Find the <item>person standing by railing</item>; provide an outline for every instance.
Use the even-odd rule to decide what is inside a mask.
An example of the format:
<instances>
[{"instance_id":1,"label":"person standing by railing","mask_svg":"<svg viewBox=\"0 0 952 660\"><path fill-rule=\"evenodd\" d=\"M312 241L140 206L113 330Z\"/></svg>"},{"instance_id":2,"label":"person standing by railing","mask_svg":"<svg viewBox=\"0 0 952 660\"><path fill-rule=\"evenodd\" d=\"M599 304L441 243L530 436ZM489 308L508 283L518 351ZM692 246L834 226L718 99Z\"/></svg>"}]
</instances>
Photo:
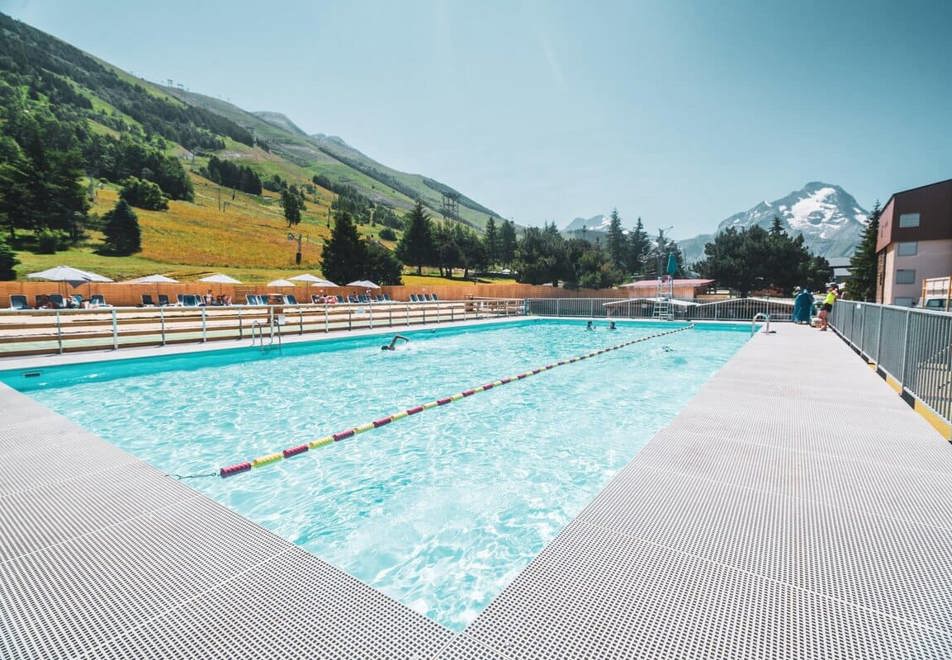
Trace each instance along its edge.
<instances>
[{"instance_id":1,"label":"person standing by railing","mask_svg":"<svg viewBox=\"0 0 952 660\"><path fill-rule=\"evenodd\" d=\"M838 289L836 284L831 284L828 289L828 293L824 299L819 316L819 329L825 332L828 328L828 319L838 296Z\"/></svg>"}]
</instances>

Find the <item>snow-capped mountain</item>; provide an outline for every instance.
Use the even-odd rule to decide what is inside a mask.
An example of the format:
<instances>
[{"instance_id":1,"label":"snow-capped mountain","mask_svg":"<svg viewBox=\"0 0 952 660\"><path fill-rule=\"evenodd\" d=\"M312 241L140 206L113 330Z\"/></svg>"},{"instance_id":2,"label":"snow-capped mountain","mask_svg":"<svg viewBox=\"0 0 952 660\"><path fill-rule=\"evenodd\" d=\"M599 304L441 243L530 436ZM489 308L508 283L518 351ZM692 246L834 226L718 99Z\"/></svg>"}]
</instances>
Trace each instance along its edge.
<instances>
[{"instance_id":1,"label":"snow-capped mountain","mask_svg":"<svg viewBox=\"0 0 952 660\"><path fill-rule=\"evenodd\" d=\"M585 230L588 231L596 231L607 232L610 225L610 216L600 214L587 218L577 217L562 230L566 232L573 232Z\"/></svg>"},{"instance_id":2,"label":"snow-capped mountain","mask_svg":"<svg viewBox=\"0 0 952 660\"><path fill-rule=\"evenodd\" d=\"M859 205L853 196L837 185L820 182L809 182L801 189L773 202L764 201L747 210L733 215L718 224L717 233L732 227L737 229L748 228L757 225L769 230L775 216L779 218L790 235L802 234L807 247L814 253L828 258L850 256L858 244L867 220L868 212ZM678 241L687 262L692 263L702 258L705 243L711 240L712 235L702 235L697 237Z\"/></svg>"}]
</instances>

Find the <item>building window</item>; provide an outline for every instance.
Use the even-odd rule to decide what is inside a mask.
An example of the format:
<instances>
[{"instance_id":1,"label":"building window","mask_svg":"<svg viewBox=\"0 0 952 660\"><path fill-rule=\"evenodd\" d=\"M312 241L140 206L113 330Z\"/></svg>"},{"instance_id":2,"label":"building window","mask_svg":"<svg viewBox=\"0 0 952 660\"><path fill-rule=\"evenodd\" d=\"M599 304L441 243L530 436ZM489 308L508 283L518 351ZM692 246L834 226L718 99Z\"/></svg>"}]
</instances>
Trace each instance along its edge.
<instances>
[{"instance_id":1,"label":"building window","mask_svg":"<svg viewBox=\"0 0 952 660\"><path fill-rule=\"evenodd\" d=\"M897 306L905 306L909 307L913 306L914 299L911 297L895 297L893 304Z\"/></svg>"},{"instance_id":2,"label":"building window","mask_svg":"<svg viewBox=\"0 0 952 660\"><path fill-rule=\"evenodd\" d=\"M899 218L899 228L912 228L919 227L920 223L920 213L908 213L906 214L901 214Z\"/></svg>"},{"instance_id":3,"label":"building window","mask_svg":"<svg viewBox=\"0 0 952 660\"><path fill-rule=\"evenodd\" d=\"M897 248L897 256L913 256L917 255L917 249L918 245L916 241L909 242L899 242Z\"/></svg>"},{"instance_id":4,"label":"building window","mask_svg":"<svg viewBox=\"0 0 952 660\"><path fill-rule=\"evenodd\" d=\"M895 272L895 284L914 284L916 280L916 271L912 269L897 269Z\"/></svg>"}]
</instances>

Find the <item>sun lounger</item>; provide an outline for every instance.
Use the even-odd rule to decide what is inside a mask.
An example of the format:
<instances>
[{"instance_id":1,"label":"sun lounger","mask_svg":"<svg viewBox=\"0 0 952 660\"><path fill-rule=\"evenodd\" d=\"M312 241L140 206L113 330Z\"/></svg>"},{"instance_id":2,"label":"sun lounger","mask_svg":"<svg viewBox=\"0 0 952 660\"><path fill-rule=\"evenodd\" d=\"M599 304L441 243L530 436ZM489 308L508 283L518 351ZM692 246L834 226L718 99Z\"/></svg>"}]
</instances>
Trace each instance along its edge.
<instances>
[{"instance_id":1,"label":"sun lounger","mask_svg":"<svg viewBox=\"0 0 952 660\"><path fill-rule=\"evenodd\" d=\"M102 294L95 294L90 297L90 306L95 307L107 307L109 306L106 301Z\"/></svg>"},{"instance_id":2,"label":"sun lounger","mask_svg":"<svg viewBox=\"0 0 952 660\"><path fill-rule=\"evenodd\" d=\"M17 294L11 294L9 298L10 309L19 310L23 310L30 309L27 298L26 296Z\"/></svg>"},{"instance_id":3,"label":"sun lounger","mask_svg":"<svg viewBox=\"0 0 952 660\"><path fill-rule=\"evenodd\" d=\"M166 306L170 304L168 296L164 294L158 294L158 305L161 306Z\"/></svg>"},{"instance_id":4,"label":"sun lounger","mask_svg":"<svg viewBox=\"0 0 952 660\"><path fill-rule=\"evenodd\" d=\"M299 304L296 298L293 294L287 294L283 296L283 300L285 305L295 305Z\"/></svg>"}]
</instances>

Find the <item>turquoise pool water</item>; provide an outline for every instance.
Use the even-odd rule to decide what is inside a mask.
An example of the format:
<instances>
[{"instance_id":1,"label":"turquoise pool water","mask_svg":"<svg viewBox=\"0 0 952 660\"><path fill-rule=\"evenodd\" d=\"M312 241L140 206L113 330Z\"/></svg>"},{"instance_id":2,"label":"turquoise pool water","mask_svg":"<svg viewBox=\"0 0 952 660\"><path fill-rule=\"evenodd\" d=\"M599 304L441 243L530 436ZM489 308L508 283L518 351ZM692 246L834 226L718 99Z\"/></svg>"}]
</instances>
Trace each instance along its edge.
<instances>
[{"instance_id":1,"label":"turquoise pool water","mask_svg":"<svg viewBox=\"0 0 952 660\"><path fill-rule=\"evenodd\" d=\"M216 477L188 480L188 484L451 629L462 629L560 531L653 434L668 423L698 388L749 338L749 326L710 325L636 344L464 399L282 462L225 480ZM394 353L379 350L384 338L370 337L292 345L280 353L246 349L45 369L27 378L23 372L1 372L0 379L169 474L201 473L295 445L520 371L674 327L670 324L620 323L613 333L599 319L595 333L584 330L584 322L548 319L477 327L408 333L412 342Z\"/></svg>"}]
</instances>

